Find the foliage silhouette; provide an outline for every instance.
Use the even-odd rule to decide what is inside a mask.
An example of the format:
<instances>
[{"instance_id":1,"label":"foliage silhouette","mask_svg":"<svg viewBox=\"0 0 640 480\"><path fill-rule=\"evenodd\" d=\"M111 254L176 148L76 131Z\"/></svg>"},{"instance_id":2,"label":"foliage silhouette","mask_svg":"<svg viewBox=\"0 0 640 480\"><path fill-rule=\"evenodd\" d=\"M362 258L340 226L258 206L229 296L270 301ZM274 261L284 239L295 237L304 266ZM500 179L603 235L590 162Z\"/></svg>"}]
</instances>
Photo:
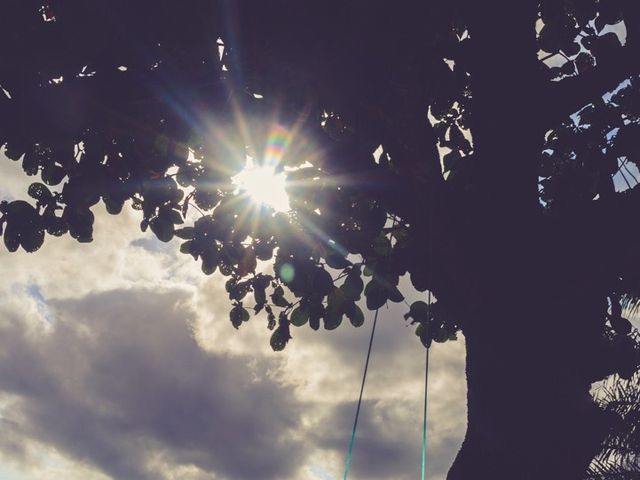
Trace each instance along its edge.
<instances>
[{"instance_id":1,"label":"foliage silhouette","mask_svg":"<svg viewBox=\"0 0 640 480\"><path fill-rule=\"evenodd\" d=\"M232 325L237 328L264 309L274 350L284 349L294 328L337 328L346 316L355 327L365 323L358 301L364 296L369 310L405 300L397 285L407 273L415 290L435 292L437 303L414 302L408 313L423 344L451 340L461 328L467 340L469 430L448 478L582 478L611 428L611 419L589 399L589 384L614 372L631 378L639 363L637 336L622 311L640 303L640 263L637 214L640 195L632 165L640 163L638 146L640 17L633 0L399 2L351 0L322 2L193 0L185 7L166 2L113 0L109 2L10 0L3 6L0 85L0 140L9 159L21 162L26 174L41 177L27 191L32 200L1 203L4 244L10 250L37 251L48 235L69 234L80 242L92 241L93 208L101 199L109 213L118 214L127 202L142 213L141 230L150 229L160 241L184 240L179 249L201 263L203 273L226 275ZM249 157L286 173L291 210L285 214L254 202L231 182ZM259 261L273 263L273 273L257 273ZM603 471L601 455L590 472Z\"/></svg>"}]
</instances>

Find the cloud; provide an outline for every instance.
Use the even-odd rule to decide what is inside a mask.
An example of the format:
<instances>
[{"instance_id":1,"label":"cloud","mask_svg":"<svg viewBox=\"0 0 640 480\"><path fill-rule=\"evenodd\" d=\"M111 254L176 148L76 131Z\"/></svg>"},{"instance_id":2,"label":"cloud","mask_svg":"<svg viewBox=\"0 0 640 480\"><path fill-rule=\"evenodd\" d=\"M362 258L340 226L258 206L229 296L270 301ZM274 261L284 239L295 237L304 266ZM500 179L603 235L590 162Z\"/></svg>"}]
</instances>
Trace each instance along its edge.
<instances>
[{"instance_id":1,"label":"cloud","mask_svg":"<svg viewBox=\"0 0 640 480\"><path fill-rule=\"evenodd\" d=\"M187 294L177 291L118 290L88 296L83 300L52 301L57 320L50 332L38 335L29 334L22 320L5 316L0 332L0 389L19 398L14 406L30 440L51 445L77 459L91 463L115 478L137 480L168 477L152 468L157 459L176 465L195 466L204 472L215 472L221 478L244 479L266 479L291 478L308 447L294 435L299 427L302 405L295 403L292 389L269 378L262 366L248 367L249 358L214 355L199 348L190 333L188 326L193 314L186 306Z\"/></svg>"}]
</instances>

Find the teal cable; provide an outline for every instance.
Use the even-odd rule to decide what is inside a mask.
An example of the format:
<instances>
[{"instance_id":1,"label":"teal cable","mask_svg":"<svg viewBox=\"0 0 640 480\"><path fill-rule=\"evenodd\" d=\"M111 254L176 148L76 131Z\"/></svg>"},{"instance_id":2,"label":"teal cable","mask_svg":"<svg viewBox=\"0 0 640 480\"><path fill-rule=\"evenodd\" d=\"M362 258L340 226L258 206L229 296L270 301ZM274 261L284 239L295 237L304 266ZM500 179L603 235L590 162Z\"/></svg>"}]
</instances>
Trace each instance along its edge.
<instances>
[{"instance_id":1,"label":"teal cable","mask_svg":"<svg viewBox=\"0 0 640 480\"><path fill-rule=\"evenodd\" d=\"M362 382L358 401L354 423L346 463L344 476L344 480L347 480L351 465L351 461L352 459L358 420L360 411L366 378L372 347L378 316L379 309L376 309L375 315L368 348Z\"/></svg>"},{"instance_id":2,"label":"teal cable","mask_svg":"<svg viewBox=\"0 0 640 480\"><path fill-rule=\"evenodd\" d=\"M426 468L426 460L427 438L427 406L428 380L429 358L429 348L426 348L426 356L425 379L424 400L423 421L422 444L422 456L421 475L421 479L425 480Z\"/></svg>"},{"instance_id":3,"label":"teal cable","mask_svg":"<svg viewBox=\"0 0 640 480\"><path fill-rule=\"evenodd\" d=\"M424 396L423 419L422 446L421 476L421 480L425 480L426 476L426 464L427 456L426 458L427 440L427 412L428 390L429 353L429 349L430 343L427 343L425 359L425 383ZM428 296L428 303L430 307L432 302L431 293L429 289Z\"/></svg>"}]
</instances>

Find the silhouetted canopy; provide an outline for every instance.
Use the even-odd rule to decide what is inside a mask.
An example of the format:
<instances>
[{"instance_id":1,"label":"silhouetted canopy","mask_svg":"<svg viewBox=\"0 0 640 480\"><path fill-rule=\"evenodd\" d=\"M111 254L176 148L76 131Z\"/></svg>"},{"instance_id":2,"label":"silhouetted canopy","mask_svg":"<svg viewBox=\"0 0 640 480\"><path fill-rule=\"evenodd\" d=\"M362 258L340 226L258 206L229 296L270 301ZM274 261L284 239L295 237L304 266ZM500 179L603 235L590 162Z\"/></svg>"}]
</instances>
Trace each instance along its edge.
<instances>
[{"instance_id":1,"label":"silhouetted canopy","mask_svg":"<svg viewBox=\"0 0 640 480\"><path fill-rule=\"evenodd\" d=\"M274 350L282 350L291 337L291 326L334 329L346 318L356 327L366 319L357 302L364 296L369 311L404 299L399 278L407 274L414 289L435 292L436 303L415 302L406 309L423 344L453 340L461 328L468 341L469 433L449 478L469 478L469 472L484 472L487 478L541 478L579 478L612 423L592 420L593 409L582 406L590 384L615 372L631 379L638 367L640 346L623 309L636 307L640 299L640 230L639 71L640 20L634 0L400 1L191 0L187 2L54 0L6 0L0 10L0 143L9 159L21 162L26 173L37 177L27 193L33 200L2 202L0 224L7 250L37 251L47 236L70 235L82 243L92 241L93 209L101 200L113 215L129 203L142 213L141 229L149 228L161 242L182 238L181 251L201 263L203 273L227 276L231 321L236 328L265 309ZM254 201L232 181L249 161L286 174L290 208L286 213ZM556 393L547 398L537 388L546 380ZM625 471L639 472L638 463L626 462ZM594 423L594 433L582 434L582 425ZM260 262L272 262L273 270L261 268ZM508 402L505 383L515 392Z\"/></svg>"}]
</instances>

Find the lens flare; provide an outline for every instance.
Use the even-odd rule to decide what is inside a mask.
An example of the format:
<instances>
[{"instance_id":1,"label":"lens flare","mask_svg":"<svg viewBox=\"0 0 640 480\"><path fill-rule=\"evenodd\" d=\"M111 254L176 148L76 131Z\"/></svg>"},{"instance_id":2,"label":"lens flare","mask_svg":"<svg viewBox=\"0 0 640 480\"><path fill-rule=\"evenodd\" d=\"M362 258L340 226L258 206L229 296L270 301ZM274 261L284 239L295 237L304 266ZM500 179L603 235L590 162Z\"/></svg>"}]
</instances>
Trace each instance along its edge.
<instances>
[{"instance_id":1,"label":"lens flare","mask_svg":"<svg viewBox=\"0 0 640 480\"><path fill-rule=\"evenodd\" d=\"M291 139L291 135L287 129L277 124L272 130L269 135L264 157L265 164L270 165L275 165L281 162Z\"/></svg>"},{"instance_id":2,"label":"lens flare","mask_svg":"<svg viewBox=\"0 0 640 480\"><path fill-rule=\"evenodd\" d=\"M232 182L237 186L239 191L247 194L255 203L268 206L279 212L286 212L290 210L289 200L285 189L286 175L283 171L276 174L276 168L280 163L290 142L291 136L287 129L277 124L270 132L264 154L263 161L258 164L252 158L248 158L244 169L232 178Z\"/></svg>"},{"instance_id":3,"label":"lens flare","mask_svg":"<svg viewBox=\"0 0 640 480\"><path fill-rule=\"evenodd\" d=\"M284 212L290 210L288 196L285 189L286 174L282 173L276 173L274 166L256 166L252 159L248 159L246 167L237 175L232 180L234 184L238 187L239 191L245 193L256 203L269 206L277 211Z\"/></svg>"}]
</instances>

